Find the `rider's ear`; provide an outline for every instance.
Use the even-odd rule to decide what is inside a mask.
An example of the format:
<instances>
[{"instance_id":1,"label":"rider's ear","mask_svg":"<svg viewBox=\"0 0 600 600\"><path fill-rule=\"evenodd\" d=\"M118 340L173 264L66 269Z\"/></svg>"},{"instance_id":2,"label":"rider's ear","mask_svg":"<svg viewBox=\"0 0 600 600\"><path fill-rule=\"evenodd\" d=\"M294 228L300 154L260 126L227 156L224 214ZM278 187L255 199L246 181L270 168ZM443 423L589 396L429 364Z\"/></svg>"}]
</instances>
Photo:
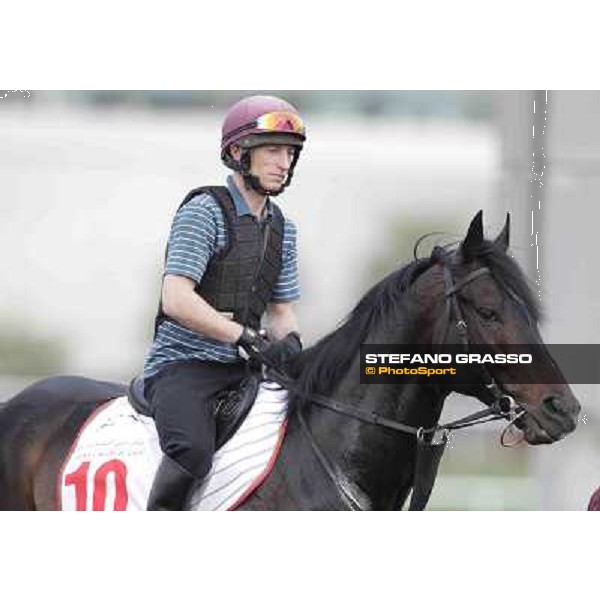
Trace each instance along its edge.
<instances>
[{"instance_id":1,"label":"rider's ear","mask_svg":"<svg viewBox=\"0 0 600 600\"><path fill-rule=\"evenodd\" d=\"M481 247L483 240L483 231L482 210L480 210L472 220L465 238L460 245L459 251L463 259L466 261L470 260Z\"/></svg>"},{"instance_id":2,"label":"rider's ear","mask_svg":"<svg viewBox=\"0 0 600 600\"><path fill-rule=\"evenodd\" d=\"M507 213L505 225L500 233L493 243L496 246L500 247L503 252L506 252L509 246L510 226L510 213Z\"/></svg>"},{"instance_id":3,"label":"rider's ear","mask_svg":"<svg viewBox=\"0 0 600 600\"><path fill-rule=\"evenodd\" d=\"M239 144L234 143L230 146L229 151L232 157L235 161L239 161L241 157L242 151L242 150Z\"/></svg>"}]
</instances>

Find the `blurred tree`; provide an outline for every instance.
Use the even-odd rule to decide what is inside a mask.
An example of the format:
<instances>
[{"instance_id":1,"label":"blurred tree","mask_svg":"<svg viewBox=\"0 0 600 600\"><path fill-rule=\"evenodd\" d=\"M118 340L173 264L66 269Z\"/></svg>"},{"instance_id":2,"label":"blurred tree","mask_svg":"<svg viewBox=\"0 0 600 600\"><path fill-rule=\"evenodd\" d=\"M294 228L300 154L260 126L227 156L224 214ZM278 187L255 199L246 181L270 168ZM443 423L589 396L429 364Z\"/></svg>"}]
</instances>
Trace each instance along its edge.
<instances>
[{"instance_id":1,"label":"blurred tree","mask_svg":"<svg viewBox=\"0 0 600 600\"><path fill-rule=\"evenodd\" d=\"M428 256L435 245L441 245L459 241L461 237L459 233L464 229L464 224L457 219L456 215L441 214L433 218L404 218L389 222L381 234L381 252L374 254L365 268L363 280L370 287L401 266L413 260L413 255L416 242L424 235L429 233L434 234L420 242L418 249L418 257Z\"/></svg>"},{"instance_id":2,"label":"blurred tree","mask_svg":"<svg viewBox=\"0 0 600 600\"><path fill-rule=\"evenodd\" d=\"M15 324L8 319L1 319L0 324L0 375L23 376L33 375L38 376L54 375L64 372L67 361L67 353L65 345L62 340L48 336L41 336L28 330L27 327Z\"/></svg>"}]
</instances>

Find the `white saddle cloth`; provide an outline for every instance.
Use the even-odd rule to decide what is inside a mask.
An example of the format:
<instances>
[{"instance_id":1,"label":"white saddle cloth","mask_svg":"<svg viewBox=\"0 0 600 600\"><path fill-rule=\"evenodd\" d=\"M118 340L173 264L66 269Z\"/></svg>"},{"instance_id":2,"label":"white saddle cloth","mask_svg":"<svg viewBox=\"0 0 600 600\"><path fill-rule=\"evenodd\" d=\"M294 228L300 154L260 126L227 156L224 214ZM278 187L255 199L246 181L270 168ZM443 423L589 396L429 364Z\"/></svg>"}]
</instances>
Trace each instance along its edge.
<instances>
[{"instance_id":1,"label":"white saddle cloth","mask_svg":"<svg viewBox=\"0 0 600 600\"><path fill-rule=\"evenodd\" d=\"M62 467L57 484L61 510L97 510L102 511L125 510L145 510L151 486L162 455L153 419L137 414L126 397L120 397L105 404L92 414L80 431ZM287 392L268 382L261 385L257 398L249 414L237 432L214 456L212 469L192 498L192 510L233 510L249 497L268 475L278 454L285 431L287 406Z\"/></svg>"}]
</instances>

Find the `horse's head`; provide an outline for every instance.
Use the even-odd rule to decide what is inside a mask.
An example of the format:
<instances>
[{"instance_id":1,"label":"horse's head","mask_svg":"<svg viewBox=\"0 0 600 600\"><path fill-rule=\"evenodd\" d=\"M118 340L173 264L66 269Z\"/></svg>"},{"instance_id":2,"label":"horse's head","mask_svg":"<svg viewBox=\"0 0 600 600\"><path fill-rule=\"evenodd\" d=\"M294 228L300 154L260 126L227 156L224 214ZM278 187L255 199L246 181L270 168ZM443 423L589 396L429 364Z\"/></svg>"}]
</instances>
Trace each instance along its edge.
<instances>
[{"instance_id":1,"label":"horse's head","mask_svg":"<svg viewBox=\"0 0 600 600\"><path fill-rule=\"evenodd\" d=\"M435 332L439 342L446 343L483 346L492 353L506 353L508 348L529 347L535 349L535 359L531 365L527 365L527 378L524 382L522 365L496 364L473 367L473 382L468 384L455 383L450 389L475 396L487 404L491 404L494 398L485 384L492 377L502 394L512 398L526 411L514 424L524 432L525 438L530 444L553 443L576 428L580 406L542 340L538 329L539 311L537 303L518 265L507 253L509 242L509 216L502 231L494 241L483 240L482 214L480 210L471 223L467 235L455 252L434 251L433 259L439 263L444 279L444 300L438 307Z\"/></svg>"}]
</instances>

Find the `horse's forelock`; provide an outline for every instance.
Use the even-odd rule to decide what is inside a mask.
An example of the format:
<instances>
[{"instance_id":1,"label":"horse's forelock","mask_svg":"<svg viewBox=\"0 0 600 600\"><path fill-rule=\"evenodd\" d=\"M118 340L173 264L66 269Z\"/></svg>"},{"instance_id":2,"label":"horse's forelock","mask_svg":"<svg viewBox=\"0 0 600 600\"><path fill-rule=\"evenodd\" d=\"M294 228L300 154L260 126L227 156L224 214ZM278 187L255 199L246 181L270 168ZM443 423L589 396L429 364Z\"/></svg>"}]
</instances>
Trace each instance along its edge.
<instances>
[{"instance_id":1,"label":"horse's forelock","mask_svg":"<svg viewBox=\"0 0 600 600\"><path fill-rule=\"evenodd\" d=\"M534 323L538 323L542 317L542 313L540 304L518 263L505 252L502 247L489 241L485 240L474 256L478 260L489 268L494 277L501 285L509 290L514 294L522 301Z\"/></svg>"}]
</instances>

